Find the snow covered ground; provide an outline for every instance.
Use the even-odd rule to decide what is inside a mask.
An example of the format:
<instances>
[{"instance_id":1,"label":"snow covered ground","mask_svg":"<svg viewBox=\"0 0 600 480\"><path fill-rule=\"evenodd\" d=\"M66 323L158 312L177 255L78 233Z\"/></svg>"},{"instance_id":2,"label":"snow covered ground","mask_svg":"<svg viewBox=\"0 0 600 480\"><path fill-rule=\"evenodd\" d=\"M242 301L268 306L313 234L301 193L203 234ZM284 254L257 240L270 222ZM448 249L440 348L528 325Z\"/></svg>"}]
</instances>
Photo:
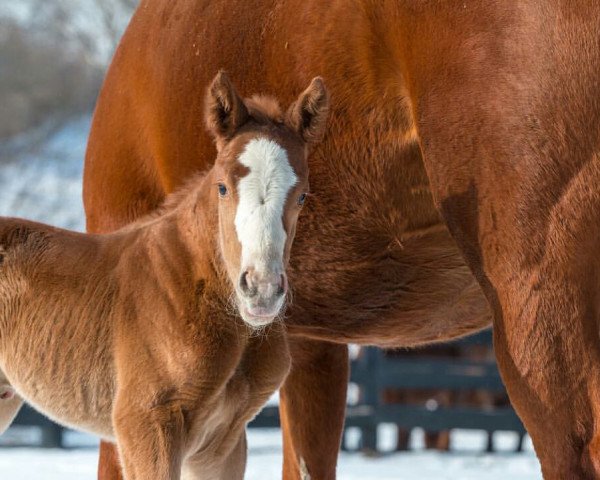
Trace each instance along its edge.
<instances>
[{"instance_id":1,"label":"snow covered ground","mask_svg":"<svg viewBox=\"0 0 600 480\"><path fill-rule=\"evenodd\" d=\"M81 178L85 146L90 120L89 116L69 123L53 135L36 151L22 155L18 161L0 165L0 215L20 216L68 228L84 230L84 218L81 197ZM339 479L344 480L396 479L413 480L506 480L541 479L539 464L528 442L523 454L510 453L516 442L516 435L509 433L497 434L496 439L502 451L492 455L482 453L485 437L484 432L453 431L454 452L450 453L422 451L422 435L414 440L416 450L410 453L388 454L378 458L370 458L357 453L341 453L339 461ZM72 433L66 442L72 447L66 450L46 450L31 448L0 448L0 480L6 478L25 480L91 480L95 478L97 458L97 441L91 437ZM281 440L279 430L250 430L249 435L249 458L246 480L267 480L280 478L281 464ZM381 430L381 448L391 450L394 432L393 426ZM0 438L0 444L7 444L23 438L20 430L12 430ZM28 139L24 136L13 141L26 143ZM0 161L3 149L7 145L0 145ZM350 431L349 445L353 441Z\"/></svg>"},{"instance_id":2,"label":"snow covered ground","mask_svg":"<svg viewBox=\"0 0 600 480\"><path fill-rule=\"evenodd\" d=\"M492 454L481 454L485 438L483 432L456 431L452 433L456 450L451 453L439 453L420 450L408 453L387 454L377 458L368 457L358 453L340 453L337 477L341 480L528 480L542 479L539 466L529 444L523 454L503 452ZM0 449L0 478L12 478L22 480L93 480L96 474L97 450L94 439L78 434L71 434L70 443L80 447L67 450L17 449ZM249 453L246 480L276 480L280 478L282 461L280 432L276 430L256 430L249 431ZM510 433L495 434L499 445L509 448L516 442L516 437ZM393 427L383 428L383 442L388 444L393 433ZM417 437L417 446L421 443Z\"/></svg>"}]
</instances>

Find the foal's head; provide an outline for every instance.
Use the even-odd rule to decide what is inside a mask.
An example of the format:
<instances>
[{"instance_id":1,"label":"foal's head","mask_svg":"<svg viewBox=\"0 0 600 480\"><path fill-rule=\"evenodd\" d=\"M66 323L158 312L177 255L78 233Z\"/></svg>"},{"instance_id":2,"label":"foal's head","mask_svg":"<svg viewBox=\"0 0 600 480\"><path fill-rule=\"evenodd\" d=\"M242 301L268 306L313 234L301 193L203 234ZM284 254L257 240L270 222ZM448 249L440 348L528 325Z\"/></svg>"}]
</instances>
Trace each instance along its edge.
<instances>
[{"instance_id":1,"label":"foal's head","mask_svg":"<svg viewBox=\"0 0 600 480\"><path fill-rule=\"evenodd\" d=\"M218 196L219 208L219 243L227 273L234 287L238 307L244 321L254 327L266 326L275 318L283 307L288 285L285 271L299 213L306 199L308 188L308 171L307 156L310 148L323 137L329 103L328 95L321 78L315 78L284 114L274 100L267 97L240 98L225 74L221 72L215 78L209 88L206 101L207 125L215 140L218 152L212 174L214 181L214 195Z\"/></svg>"}]
</instances>

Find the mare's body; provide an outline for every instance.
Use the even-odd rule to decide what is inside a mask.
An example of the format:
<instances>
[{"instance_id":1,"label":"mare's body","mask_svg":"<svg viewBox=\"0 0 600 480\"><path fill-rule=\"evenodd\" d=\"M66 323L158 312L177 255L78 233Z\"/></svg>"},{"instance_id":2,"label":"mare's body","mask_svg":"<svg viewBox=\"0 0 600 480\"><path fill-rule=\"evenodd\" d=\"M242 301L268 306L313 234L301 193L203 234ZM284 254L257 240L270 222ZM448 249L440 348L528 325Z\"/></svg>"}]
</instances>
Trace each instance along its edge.
<instances>
[{"instance_id":1,"label":"mare's body","mask_svg":"<svg viewBox=\"0 0 600 480\"><path fill-rule=\"evenodd\" d=\"M291 261L295 302L287 317L294 366L281 392L286 478L298 478L306 471L316 480L335 478L335 463L343 420L347 370L346 342L392 346L406 346L453 338L489 325L493 315L496 355L513 404L530 432L546 478L589 478L599 474L600 362L599 313L600 163L598 152L600 140L600 7L597 2L437 1L308 0L264 1L143 0L113 61L96 110L86 162L84 194L89 231L109 231L150 210L204 162L213 147L207 137L198 136L192 122L202 108L202 96L197 87L223 66L250 91L265 79L269 90L286 99L313 74L323 75L333 96L329 135L311 157L313 199L298 233L298 249ZM119 473L105 469L104 479Z\"/></svg>"}]
</instances>

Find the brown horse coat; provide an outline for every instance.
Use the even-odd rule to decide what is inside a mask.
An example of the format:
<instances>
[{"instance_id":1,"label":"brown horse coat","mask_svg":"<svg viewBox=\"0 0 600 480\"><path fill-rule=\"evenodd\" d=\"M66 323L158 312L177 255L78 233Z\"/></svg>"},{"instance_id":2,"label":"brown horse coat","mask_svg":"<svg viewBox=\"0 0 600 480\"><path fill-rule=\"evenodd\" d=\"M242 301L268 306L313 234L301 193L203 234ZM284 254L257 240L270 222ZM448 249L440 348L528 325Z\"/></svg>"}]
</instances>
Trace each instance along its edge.
<instances>
[{"instance_id":1,"label":"brown horse coat","mask_svg":"<svg viewBox=\"0 0 600 480\"><path fill-rule=\"evenodd\" d=\"M287 319L294 367L282 390L285 478L298 479L305 470L315 479L333 479L343 419L347 372L346 341L400 347L456 337L489 325L493 313L496 356L513 403L529 431L547 479L590 478L600 475L600 346L598 327L600 320L600 161L598 155L600 140L600 5L596 1L436 0L210 0L143 0L115 56L97 106L86 161L84 195L89 231L109 231L151 210L207 159L214 146L192 126L202 108L201 84L223 67L249 92L262 87L289 101L298 87L316 74L324 76L332 95L331 119L325 140L311 157L312 199L299 229L290 274L296 296ZM119 473L106 469L104 479Z\"/></svg>"},{"instance_id":2,"label":"brown horse coat","mask_svg":"<svg viewBox=\"0 0 600 480\"><path fill-rule=\"evenodd\" d=\"M300 208L296 200L307 188L307 148L322 136L328 97L320 80L315 79L286 116L272 99L263 98L241 101L224 75L218 74L208 93L208 124L220 148L214 167L206 174L192 178L186 187L169 197L159 212L107 235L80 234L20 219L0 218L0 394L10 385L19 397L0 397L0 429L7 427L24 399L56 421L117 441L127 479L177 479L182 471L185 478L242 479L246 453L244 427L282 382L289 369L290 360L283 322L272 320L278 311L258 316L236 311L243 306L252 310L252 301L268 290L279 301L286 289L285 271L277 271L274 281L278 291L261 283L270 273L260 260L264 254L274 269L286 266ZM277 237L269 232L251 231L260 241L257 263L242 263L247 238L243 237L245 202L252 201L253 188L259 190L261 205L277 213L265 227L281 230ZM242 279L248 291L238 292L238 279ZM272 247L274 241L281 241L278 258Z\"/></svg>"},{"instance_id":3,"label":"brown horse coat","mask_svg":"<svg viewBox=\"0 0 600 480\"><path fill-rule=\"evenodd\" d=\"M229 312L228 292L223 290L224 280L205 267L218 260L206 252L198 258L197 233L185 239L177 216L171 215L104 236L78 234L18 219L0 219L0 241L6 250L1 268L0 297L0 367L19 396L59 423L118 441L129 478L177 478L169 463L181 464L184 455L193 459L183 467L197 469L209 478L242 478L245 452L244 427L277 388L290 366L283 325L277 322L259 335ZM15 411L14 398L8 406L0 399L0 412Z\"/></svg>"}]
</instances>

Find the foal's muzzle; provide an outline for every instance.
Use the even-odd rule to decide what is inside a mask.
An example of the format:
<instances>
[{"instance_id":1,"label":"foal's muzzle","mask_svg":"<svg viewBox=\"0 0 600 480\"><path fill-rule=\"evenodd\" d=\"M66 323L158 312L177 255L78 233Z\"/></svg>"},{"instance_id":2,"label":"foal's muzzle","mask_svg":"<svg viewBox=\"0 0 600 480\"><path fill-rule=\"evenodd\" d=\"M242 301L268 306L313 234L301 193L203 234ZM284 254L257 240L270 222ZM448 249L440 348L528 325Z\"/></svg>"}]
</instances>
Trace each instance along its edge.
<instances>
[{"instance_id":1,"label":"foal's muzzle","mask_svg":"<svg viewBox=\"0 0 600 480\"><path fill-rule=\"evenodd\" d=\"M239 278L238 285L238 290L241 304L240 309L242 316L246 322L253 326L262 326L271 322L279 313L284 303L284 299L287 292L288 286L287 278L285 273L273 272L260 272L253 268L248 268L242 272Z\"/></svg>"}]
</instances>

